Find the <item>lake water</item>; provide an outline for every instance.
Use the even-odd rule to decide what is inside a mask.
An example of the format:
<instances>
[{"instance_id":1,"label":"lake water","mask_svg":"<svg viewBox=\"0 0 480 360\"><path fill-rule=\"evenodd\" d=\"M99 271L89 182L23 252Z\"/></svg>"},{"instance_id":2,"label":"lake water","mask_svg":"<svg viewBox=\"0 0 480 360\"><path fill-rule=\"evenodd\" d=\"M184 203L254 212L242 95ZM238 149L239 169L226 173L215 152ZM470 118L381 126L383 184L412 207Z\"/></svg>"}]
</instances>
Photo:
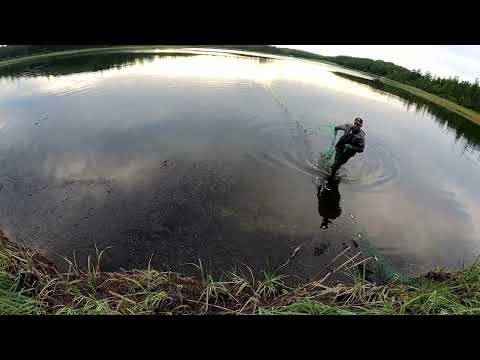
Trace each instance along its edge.
<instances>
[{"instance_id":1,"label":"lake water","mask_svg":"<svg viewBox=\"0 0 480 360\"><path fill-rule=\"evenodd\" d=\"M83 258L94 250L94 242L99 249L110 247L103 260L104 270L145 267L150 261L153 267L192 272L199 259L217 272L245 262L256 271L281 265L297 246L302 246L288 271L304 278L313 275L348 245L355 249L358 230L366 231L370 245L398 270L412 275L439 266L458 268L473 262L479 253L480 227L480 190L479 127L453 113L399 91L380 86L363 75L328 65L306 61L210 51L172 49L106 52L49 58L0 68L0 226L13 240L36 246L60 261L58 254ZM352 158L337 174L338 197L317 198L317 185L329 171L319 160L320 153L330 145L333 137L323 125L348 123L360 115L364 120L366 150ZM327 229L320 228L325 215L330 221Z\"/></svg>"}]
</instances>

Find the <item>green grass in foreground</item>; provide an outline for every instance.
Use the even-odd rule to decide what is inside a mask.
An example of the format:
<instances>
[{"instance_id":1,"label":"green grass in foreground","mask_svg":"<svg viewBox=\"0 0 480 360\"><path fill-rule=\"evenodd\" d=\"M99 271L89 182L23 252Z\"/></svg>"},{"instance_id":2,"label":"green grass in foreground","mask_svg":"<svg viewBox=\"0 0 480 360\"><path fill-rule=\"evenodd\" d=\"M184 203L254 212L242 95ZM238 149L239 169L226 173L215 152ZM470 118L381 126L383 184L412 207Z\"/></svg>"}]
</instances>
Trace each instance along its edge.
<instances>
[{"instance_id":1,"label":"green grass in foreground","mask_svg":"<svg viewBox=\"0 0 480 360\"><path fill-rule=\"evenodd\" d=\"M258 280L249 268L235 269L216 280L203 267L201 262L197 265L200 275L198 279L190 278L171 272L162 272L149 268L142 270L109 273L100 271L102 252L97 251L96 257L88 259L85 269L80 269L75 260L67 260L70 269L64 273L58 272L54 265L37 252L11 243L0 234L0 314L89 314L223 314L298 315L302 314L321 315L355 315L359 314L376 315L411 314L480 314L480 265L476 263L468 269L452 273L433 271L419 278L415 286L397 282L380 285L367 281L356 265L352 266L352 258L347 258L344 264L348 264L348 274L352 280L350 285L328 282L331 273L327 273L321 280L311 281L292 288L284 284L285 276L265 271ZM336 269L342 272L347 267L342 265Z\"/></svg>"}]
</instances>

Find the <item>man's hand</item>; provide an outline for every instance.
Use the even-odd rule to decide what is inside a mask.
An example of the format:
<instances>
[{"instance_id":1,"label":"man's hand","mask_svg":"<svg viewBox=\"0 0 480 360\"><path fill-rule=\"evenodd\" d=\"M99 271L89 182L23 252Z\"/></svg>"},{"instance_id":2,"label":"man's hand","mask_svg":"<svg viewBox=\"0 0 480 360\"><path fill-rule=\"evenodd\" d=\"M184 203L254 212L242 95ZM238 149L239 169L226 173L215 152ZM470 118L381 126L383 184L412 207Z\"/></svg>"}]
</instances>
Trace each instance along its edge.
<instances>
[{"instance_id":1,"label":"man's hand","mask_svg":"<svg viewBox=\"0 0 480 360\"><path fill-rule=\"evenodd\" d=\"M348 144L347 143L344 147L344 149L345 151L350 150L354 149L353 148L352 145Z\"/></svg>"},{"instance_id":2,"label":"man's hand","mask_svg":"<svg viewBox=\"0 0 480 360\"><path fill-rule=\"evenodd\" d=\"M330 125L331 131L332 129L333 135L337 136L336 135L338 130L336 129L335 125Z\"/></svg>"}]
</instances>

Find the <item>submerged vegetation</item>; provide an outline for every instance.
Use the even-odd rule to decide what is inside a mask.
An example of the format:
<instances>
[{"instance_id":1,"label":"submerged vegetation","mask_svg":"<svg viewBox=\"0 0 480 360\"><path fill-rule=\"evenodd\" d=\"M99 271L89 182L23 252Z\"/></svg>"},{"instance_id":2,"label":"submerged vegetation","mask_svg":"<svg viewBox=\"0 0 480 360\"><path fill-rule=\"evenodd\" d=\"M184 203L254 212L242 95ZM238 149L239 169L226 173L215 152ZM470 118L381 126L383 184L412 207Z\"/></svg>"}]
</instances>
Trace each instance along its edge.
<instances>
[{"instance_id":1,"label":"submerged vegetation","mask_svg":"<svg viewBox=\"0 0 480 360\"><path fill-rule=\"evenodd\" d=\"M317 315L396 314L480 314L480 265L475 263L468 269L452 273L433 271L418 278L414 285L395 281L384 284L377 284L366 279L364 265L368 259L363 260L356 264L347 257L344 263L317 280L313 280L294 286L287 286L285 280L287 276L265 270L260 278L256 278L247 266L232 270L216 280L206 270L200 261L196 266L199 271L199 278L185 277L176 273L158 271L149 267L143 270L112 272L103 272L100 265L103 252L97 250L94 258L88 257L85 267L81 268L75 260L65 259L69 266L67 272L59 272L53 264L38 252L12 243L0 232L0 314L62 314L66 315L89 314L236 314L284 315L305 314ZM348 284L329 281L330 275L340 271L346 273L351 280Z\"/></svg>"}]
</instances>

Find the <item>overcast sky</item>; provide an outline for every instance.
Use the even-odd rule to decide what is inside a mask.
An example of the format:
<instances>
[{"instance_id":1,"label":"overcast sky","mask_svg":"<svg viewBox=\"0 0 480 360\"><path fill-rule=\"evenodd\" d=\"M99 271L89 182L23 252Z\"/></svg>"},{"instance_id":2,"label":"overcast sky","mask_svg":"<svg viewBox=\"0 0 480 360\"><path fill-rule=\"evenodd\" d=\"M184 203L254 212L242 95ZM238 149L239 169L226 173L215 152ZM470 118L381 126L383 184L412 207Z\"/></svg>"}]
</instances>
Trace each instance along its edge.
<instances>
[{"instance_id":1,"label":"overcast sky","mask_svg":"<svg viewBox=\"0 0 480 360\"><path fill-rule=\"evenodd\" d=\"M376 60L378 59L391 62L409 69L420 69L424 72L429 71L433 74L445 77L457 75L460 79L472 82L477 78L480 78L480 45L274 45L280 47L285 47L303 50L328 56L345 55L349 56L370 58Z\"/></svg>"}]
</instances>

